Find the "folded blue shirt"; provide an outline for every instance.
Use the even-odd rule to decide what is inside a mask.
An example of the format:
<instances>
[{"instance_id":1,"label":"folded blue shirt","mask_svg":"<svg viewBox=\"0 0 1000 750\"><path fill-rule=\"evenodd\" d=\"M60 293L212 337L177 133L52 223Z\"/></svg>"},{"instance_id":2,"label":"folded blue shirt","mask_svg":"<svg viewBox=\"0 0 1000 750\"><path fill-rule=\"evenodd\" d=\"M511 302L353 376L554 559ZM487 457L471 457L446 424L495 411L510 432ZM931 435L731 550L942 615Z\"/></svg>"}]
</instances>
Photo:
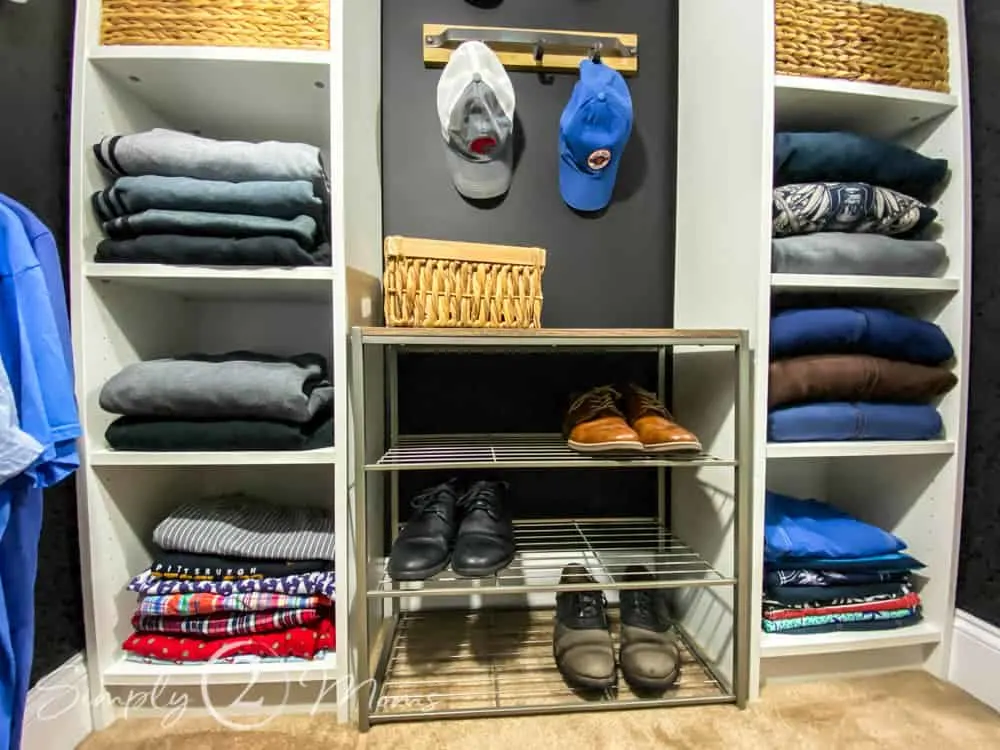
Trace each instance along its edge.
<instances>
[{"instance_id":1,"label":"folded blue shirt","mask_svg":"<svg viewBox=\"0 0 1000 750\"><path fill-rule=\"evenodd\" d=\"M846 182L864 182L892 189L923 201L928 200L949 171L946 159L929 158L898 144L848 132L781 132L775 134L774 149L774 185L780 185L823 181Z\"/></svg>"},{"instance_id":2,"label":"folded blue shirt","mask_svg":"<svg viewBox=\"0 0 1000 750\"><path fill-rule=\"evenodd\" d=\"M772 359L811 354L858 353L928 365L936 365L952 358L954 354L952 346L941 329L935 324L879 308L827 307L784 310L772 318L770 329L770 351Z\"/></svg>"},{"instance_id":3,"label":"folded blue shirt","mask_svg":"<svg viewBox=\"0 0 1000 750\"><path fill-rule=\"evenodd\" d=\"M818 570L844 572L863 570L896 571L907 571L918 570L926 567L924 563L903 552L896 552L891 554L839 559L821 558L787 558L775 561L765 561L767 571L788 570Z\"/></svg>"},{"instance_id":4,"label":"folded blue shirt","mask_svg":"<svg viewBox=\"0 0 1000 750\"><path fill-rule=\"evenodd\" d=\"M765 513L765 560L772 561L793 558L840 560L891 554L906 548L905 543L893 534L859 520L834 506L811 499L805 500L767 491Z\"/></svg>"},{"instance_id":5,"label":"folded blue shirt","mask_svg":"<svg viewBox=\"0 0 1000 750\"><path fill-rule=\"evenodd\" d=\"M774 442L856 441L863 440L929 440L941 438L943 428L942 418L934 406L927 404L898 404L830 402L797 405L771 411L768 416L768 440Z\"/></svg>"}]
</instances>

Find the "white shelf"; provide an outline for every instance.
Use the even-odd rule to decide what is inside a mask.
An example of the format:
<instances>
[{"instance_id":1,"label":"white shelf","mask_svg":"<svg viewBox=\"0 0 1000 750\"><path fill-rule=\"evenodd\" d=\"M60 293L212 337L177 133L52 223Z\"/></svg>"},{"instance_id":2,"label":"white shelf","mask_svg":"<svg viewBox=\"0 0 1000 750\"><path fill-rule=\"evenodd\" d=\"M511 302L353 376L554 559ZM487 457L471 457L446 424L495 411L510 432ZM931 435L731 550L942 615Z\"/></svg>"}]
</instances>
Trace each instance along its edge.
<instances>
[{"instance_id":1,"label":"white shelf","mask_svg":"<svg viewBox=\"0 0 1000 750\"><path fill-rule=\"evenodd\" d=\"M133 264L87 263L84 270L85 276L93 281L121 283L194 299L280 300L330 302L336 273L329 267L275 268L231 268L176 266L153 264Z\"/></svg>"},{"instance_id":2,"label":"white shelf","mask_svg":"<svg viewBox=\"0 0 1000 750\"><path fill-rule=\"evenodd\" d=\"M99 46L90 51L89 59L99 70L164 118L164 126L202 132L205 136L254 140L268 139L305 142L325 148L329 146L330 128L329 87L332 55L326 51L306 51L207 47Z\"/></svg>"},{"instance_id":3,"label":"white shelf","mask_svg":"<svg viewBox=\"0 0 1000 750\"><path fill-rule=\"evenodd\" d=\"M853 632L838 632L825 634L799 635L780 633L761 633L761 658L791 657L903 647L939 643L942 638L941 630L935 626L926 622L907 627L881 631Z\"/></svg>"},{"instance_id":4,"label":"white shelf","mask_svg":"<svg viewBox=\"0 0 1000 750\"><path fill-rule=\"evenodd\" d=\"M847 130L880 137L893 137L956 108L959 100L953 95L907 88L832 79L780 75L775 77L775 117L778 130Z\"/></svg>"},{"instance_id":5,"label":"white shelf","mask_svg":"<svg viewBox=\"0 0 1000 750\"><path fill-rule=\"evenodd\" d=\"M325 448L301 451L245 451L223 452L158 452L118 451L102 448L89 451L89 463L94 467L109 466L256 466L279 465L328 465L337 463L337 452L335 448Z\"/></svg>"},{"instance_id":6,"label":"white shelf","mask_svg":"<svg viewBox=\"0 0 1000 750\"><path fill-rule=\"evenodd\" d=\"M846 441L824 442L767 443L767 459L860 457L953 454L956 448L955 442L947 440L930 440L928 441Z\"/></svg>"},{"instance_id":7,"label":"white shelf","mask_svg":"<svg viewBox=\"0 0 1000 750\"><path fill-rule=\"evenodd\" d=\"M148 686L168 683L174 685L209 685L275 683L291 684L326 681L332 685L337 677L337 654L331 653L324 658L311 661L287 662L268 662L241 664L218 662L208 662L200 664L148 664L130 661L123 658L104 672L104 684L110 686Z\"/></svg>"},{"instance_id":8,"label":"white shelf","mask_svg":"<svg viewBox=\"0 0 1000 750\"><path fill-rule=\"evenodd\" d=\"M802 274L773 273L771 277L771 286L773 291L831 292L844 291L861 293L865 292L900 295L938 293L955 293L960 289L959 279L946 278L848 275Z\"/></svg>"}]
</instances>

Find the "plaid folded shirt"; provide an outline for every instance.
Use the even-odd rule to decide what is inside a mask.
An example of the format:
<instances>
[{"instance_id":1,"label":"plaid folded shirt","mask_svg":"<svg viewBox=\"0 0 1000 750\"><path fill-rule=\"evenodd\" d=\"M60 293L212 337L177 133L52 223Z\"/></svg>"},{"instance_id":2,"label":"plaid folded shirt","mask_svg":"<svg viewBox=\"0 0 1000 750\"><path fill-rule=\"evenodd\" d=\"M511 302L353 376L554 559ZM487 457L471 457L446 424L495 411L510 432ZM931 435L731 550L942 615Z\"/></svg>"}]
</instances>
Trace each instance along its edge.
<instances>
[{"instance_id":1,"label":"plaid folded shirt","mask_svg":"<svg viewBox=\"0 0 1000 750\"><path fill-rule=\"evenodd\" d=\"M272 632L311 624L320 620L324 613L317 609L283 610L278 611L235 615L222 614L193 617L173 617L143 616L137 613L132 617L132 625L139 633L156 633L183 634L214 637L237 636Z\"/></svg>"},{"instance_id":2,"label":"plaid folded shirt","mask_svg":"<svg viewBox=\"0 0 1000 750\"><path fill-rule=\"evenodd\" d=\"M139 602L138 615L143 616L183 616L204 615L225 612L242 612L299 609L313 609L331 605L330 600L316 596L293 596L275 593L251 593L224 595L212 593L185 593L181 594L144 596Z\"/></svg>"}]
</instances>

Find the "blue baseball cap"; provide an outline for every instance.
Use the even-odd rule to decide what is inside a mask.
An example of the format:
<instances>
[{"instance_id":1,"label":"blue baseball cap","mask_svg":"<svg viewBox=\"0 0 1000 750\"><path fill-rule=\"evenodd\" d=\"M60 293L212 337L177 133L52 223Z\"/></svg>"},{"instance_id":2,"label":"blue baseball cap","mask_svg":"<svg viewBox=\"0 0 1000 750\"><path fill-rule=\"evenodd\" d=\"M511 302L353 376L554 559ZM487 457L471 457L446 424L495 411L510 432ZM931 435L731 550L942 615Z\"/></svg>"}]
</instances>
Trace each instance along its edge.
<instances>
[{"instance_id":1,"label":"blue baseball cap","mask_svg":"<svg viewBox=\"0 0 1000 750\"><path fill-rule=\"evenodd\" d=\"M580 78L560 119L560 192L565 202L572 208L582 211L597 211L607 206L610 202L623 151L631 132L633 119L632 101L627 84L619 72L603 64L584 59L580 65Z\"/></svg>"}]
</instances>

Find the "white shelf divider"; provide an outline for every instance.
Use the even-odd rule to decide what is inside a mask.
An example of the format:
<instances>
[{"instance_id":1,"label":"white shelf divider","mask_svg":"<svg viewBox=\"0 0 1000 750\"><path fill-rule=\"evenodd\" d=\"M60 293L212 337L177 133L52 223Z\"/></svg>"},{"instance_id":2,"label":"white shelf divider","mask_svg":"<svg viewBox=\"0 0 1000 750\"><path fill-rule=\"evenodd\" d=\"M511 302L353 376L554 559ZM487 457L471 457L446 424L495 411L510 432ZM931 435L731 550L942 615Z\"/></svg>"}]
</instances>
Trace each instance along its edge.
<instances>
[{"instance_id":1,"label":"white shelf divider","mask_svg":"<svg viewBox=\"0 0 1000 750\"><path fill-rule=\"evenodd\" d=\"M939 278L917 277L851 275L799 274L773 273L771 277L771 287L773 291L806 292L850 292L895 295L939 293L954 293L960 290L960 281L955 278Z\"/></svg>"},{"instance_id":2,"label":"white shelf divider","mask_svg":"<svg viewBox=\"0 0 1000 750\"><path fill-rule=\"evenodd\" d=\"M949 455L955 453L956 447L955 441L945 440L931 440L927 441L848 441L779 443L771 442L767 444L767 459L812 459L889 456L908 456Z\"/></svg>"},{"instance_id":3,"label":"white shelf divider","mask_svg":"<svg viewBox=\"0 0 1000 750\"><path fill-rule=\"evenodd\" d=\"M103 672L105 685L120 687L146 687L158 685L190 686L237 685L264 683L281 683L289 685L310 682L325 682L333 683L337 675L337 655L331 652L326 657L308 661L241 663L212 662L185 664L149 664L122 659Z\"/></svg>"},{"instance_id":4,"label":"white shelf divider","mask_svg":"<svg viewBox=\"0 0 1000 750\"><path fill-rule=\"evenodd\" d=\"M89 452L89 463L96 467L122 466L139 467L188 466L263 466L318 465L332 465L337 463L338 455L336 448L319 448L319 449L296 451L250 451L216 452L195 451L185 452L166 452L118 451L106 449L96 449Z\"/></svg>"},{"instance_id":5,"label":"white shelf divider","mask_svg":"<svg viewBox=\"0 0 1000 750\"><path fill-rule=\"evenodd\" d=\"M845 130L880 137L892 138L954 110L958 105L958 97L954 95L893 86L823 78L777 75L775 79L775 114L778 130Z\"/></svg>"},{"instance_id":6,"label":"white shelf divider","mask_svg":"<svg viewBox=\"0 0 1000 750\"><path fill-rule=\"evenodd\" d=\"M298 301L331 301L332 284L336 279L336 272L330 267L270 268L172 266L156 264L87 263L84 268L85 277L94 282L114 282L177 295L189 299L250 299L267 300L282 299Z\"/></svg>"},{"instance_id":7,"label":"white shelf divider","mask_svg":"<svg viewBox=\"0 0 1000 750\"><path fill-rule=\"evenodd\" d=\"M930 623L923 622L911 626L881 631L849 632L837 632L826 634L805 634L763 633L761 637L761 658L792 657L871 650L940 643L942 636L942 630Z\"/></svg>"}]
</instances>

